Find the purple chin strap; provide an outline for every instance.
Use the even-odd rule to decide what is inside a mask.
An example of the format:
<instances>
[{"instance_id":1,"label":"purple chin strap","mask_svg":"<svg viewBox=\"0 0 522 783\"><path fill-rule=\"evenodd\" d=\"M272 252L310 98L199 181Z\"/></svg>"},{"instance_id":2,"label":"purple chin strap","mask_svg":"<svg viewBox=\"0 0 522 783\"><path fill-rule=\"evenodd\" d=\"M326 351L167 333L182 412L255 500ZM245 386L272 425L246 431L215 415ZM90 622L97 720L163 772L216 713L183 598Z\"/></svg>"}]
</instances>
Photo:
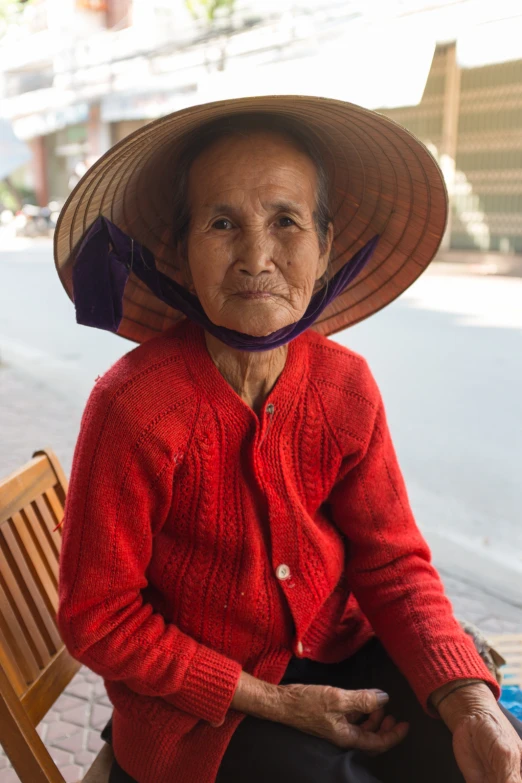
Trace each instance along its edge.
<instances>
[{"instance_id":1,"label":"purple chin strap","mask_svg":"<svg viewBox=\"0 0 522 783\"><path fill-rule=\"evenodd\" d=\"M99 216L85 234L75 260L73 270L73 294L77 323L110 331L116 333L123 316L123 296L128 277L132 271L153 294L166 304L176 309L230 347L251 352L268 350L284 345L311 326L333 299L338 296L369 262L379 239L377 234L347 262L333 277L326 286L313 296L306 311L300 320L263 337L256 337L219 326L210 321L197 297L157 269L153 254L146 248L136 242L105 217Z\"/></svg>"}]
</instances>

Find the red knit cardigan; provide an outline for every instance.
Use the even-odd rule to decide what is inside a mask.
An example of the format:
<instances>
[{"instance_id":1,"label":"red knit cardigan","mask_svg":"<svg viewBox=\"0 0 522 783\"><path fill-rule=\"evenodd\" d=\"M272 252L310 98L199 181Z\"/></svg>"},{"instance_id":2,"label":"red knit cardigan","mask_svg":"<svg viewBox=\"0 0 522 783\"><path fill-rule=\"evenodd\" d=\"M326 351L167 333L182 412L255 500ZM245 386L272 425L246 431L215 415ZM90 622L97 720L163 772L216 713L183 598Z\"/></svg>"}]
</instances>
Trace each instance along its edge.
<instances>
[{"instance_id":1,"label":"red knit cardigan","mask_svg":"<svg viewBox=\"0 0 522 783\"><path fill-rule=\"evenodd\" d=\"M430 693L456 677L484 678L498 697L498 686L454 618L426 544L415 523L386 422L380 392L363 357L309 331L290 343L285 368L258 415L248 407L221 376L207 351L203 331L186 320L124 356L95 384L83 416L66 504L60 567L58 625L70 654L103 677L113 712L113 748L120 765L140 783L178 780L187 783L213 783L231 735L244 716L229 708L242 669L266 681L278 684L293 654L328 663L348 658L376 633L425 706Z\"/></svg>"}]
</instances>

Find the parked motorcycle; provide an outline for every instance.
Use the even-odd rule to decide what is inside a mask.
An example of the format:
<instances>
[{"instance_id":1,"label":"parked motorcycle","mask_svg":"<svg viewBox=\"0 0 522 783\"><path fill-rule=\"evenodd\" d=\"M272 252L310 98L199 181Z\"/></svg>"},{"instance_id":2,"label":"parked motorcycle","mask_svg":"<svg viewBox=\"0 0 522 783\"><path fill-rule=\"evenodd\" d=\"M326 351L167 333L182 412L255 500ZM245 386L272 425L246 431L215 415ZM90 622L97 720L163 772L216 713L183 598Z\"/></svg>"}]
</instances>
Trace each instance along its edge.
<instances>
[{"instance_id":1,"label":"parked motorcycle","mask_svg":"<svg viewBox=\"0 0 522 783\"><path fill-rule=\"evenodd\" d=\"M25 204L21 208L13 217L16 236L31 237L50 236L54 231L59 213L59 204L54 201L43 207L31 204Z\"/></svg>"}]
</instances>

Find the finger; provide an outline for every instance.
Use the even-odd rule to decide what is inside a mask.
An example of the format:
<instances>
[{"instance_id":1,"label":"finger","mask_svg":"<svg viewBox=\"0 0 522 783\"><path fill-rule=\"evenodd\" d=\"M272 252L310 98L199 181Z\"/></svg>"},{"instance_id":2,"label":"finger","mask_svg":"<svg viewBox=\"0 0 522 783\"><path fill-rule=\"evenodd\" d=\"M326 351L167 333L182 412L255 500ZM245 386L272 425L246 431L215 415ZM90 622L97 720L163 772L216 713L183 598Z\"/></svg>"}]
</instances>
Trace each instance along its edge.
<instances>
[{"instance_id":1,"label":"finger","mask_svg":"<svg viewBox=\"0 0 522 783\"><path fill-rule=\"evenodd\" d=\"M345 736L348 747L373 752L382 753L394 747L404 740L408 732L409 724L405 723L398 723L390 730L376 733L364 731L361 727L357 726L347 725Z\"/></svg>"},{"instance_id":2,"label":"finger","mask_svg":"<svg viewBox=\"0 0 522 783\"><path fill-rule=\"evenodd\" d=\"M397 723L396 719L391 715L387 715L384 719L381 725L380 730L383 731L389 731L393 729Z\"/></svg>"},{"instance_id":3,"label":"finger","mask_svg":"<svg viewBox=\"0 0 522 783\"><path fill-rule=\"evenodd\" d=\"M384 719L378 732L380 734L390 732L397 724L397 720L393 716L389 715L384 718ZM367 755L376 756L383 752L381 751L377 751L366 751Z\"/></svg>"},{"instance_id":4,"label":"finger","mask_svg":"<svg viewBox=\"0 0 522 783\"><path fill-rule=\"evenodd\" d=\"M389 700L388 694L377 689L367 689L363 690L345 691L344 697L345 707L343 711L347 713L353 711L358 711L362 713L370 714L383 707Z\"/></svg>"},{"instance_id":5,"label":"finger","mask_svg":"<svg viewBox=\"0 0 522 783\"><path fill-rule=\"evenodd\" d=\"M404 738L408 732L410 724L405 721L397 722L397 720L393 718L393 723L389 728L381 726L381 727L377 733L380 734L387 734L394 731L395 729L399 727L401 732L404 732Z\"/></svg>"},{"instance_id":6,"label":"finger","mask_svg":"<svg viewBox=\"0 0 522 783\"><path fill-rule=\"evenodd\" d=\"M380 708L369 715L367 719L361 723L358 724L363 730L375 732L379 729L383 721L384 717L384 709Z\"/></svg>"}]
</instances>

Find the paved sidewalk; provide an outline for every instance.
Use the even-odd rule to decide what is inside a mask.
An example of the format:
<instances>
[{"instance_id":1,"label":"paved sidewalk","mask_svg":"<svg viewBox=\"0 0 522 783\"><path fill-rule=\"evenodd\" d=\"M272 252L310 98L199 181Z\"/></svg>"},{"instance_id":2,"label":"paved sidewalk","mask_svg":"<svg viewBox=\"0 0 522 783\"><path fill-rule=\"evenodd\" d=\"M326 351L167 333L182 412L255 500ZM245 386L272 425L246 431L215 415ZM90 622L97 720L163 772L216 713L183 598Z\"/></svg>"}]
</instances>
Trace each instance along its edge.
<instances>
[{"instance_id":1,"label":"paved sidewalk","mask_svg":"<svg viewBox=\"0 0 522 783\"><path fill-rule=\"evenodd\" d=\"M33 376L14 369L2 363L1 344L0 347L0 476L4 477L21 466L30 459L34 451L50 446L56 453L67 475L69 475L74 447L79 430L82 411L82 407L65 394L59 394Z\"/></svg>"},{"instance_id":2,"label":"paved sidewalk","mask_svg":"<svg viewBox=\"0 0 522 783\"><path fill-rule=\"evenodd\" d=\"M55 450L67 473L69 472L82 411L67 395L60 396L24 372L0 364L0 476L5 476L28 460L34 450L49 445ZM100 732L111 714L111 707L101 679L83 666L73 680L37 728L67 783L75 783L81 779L103 742L100 738ZM484 590L460 581L441 571L441 575L458 617L475 623L487 634L520 632L522 628L522 610L492 596ZM20 783L18 778L4 755L0 750L0 783Z\"/></svg>"}]
</instances>

